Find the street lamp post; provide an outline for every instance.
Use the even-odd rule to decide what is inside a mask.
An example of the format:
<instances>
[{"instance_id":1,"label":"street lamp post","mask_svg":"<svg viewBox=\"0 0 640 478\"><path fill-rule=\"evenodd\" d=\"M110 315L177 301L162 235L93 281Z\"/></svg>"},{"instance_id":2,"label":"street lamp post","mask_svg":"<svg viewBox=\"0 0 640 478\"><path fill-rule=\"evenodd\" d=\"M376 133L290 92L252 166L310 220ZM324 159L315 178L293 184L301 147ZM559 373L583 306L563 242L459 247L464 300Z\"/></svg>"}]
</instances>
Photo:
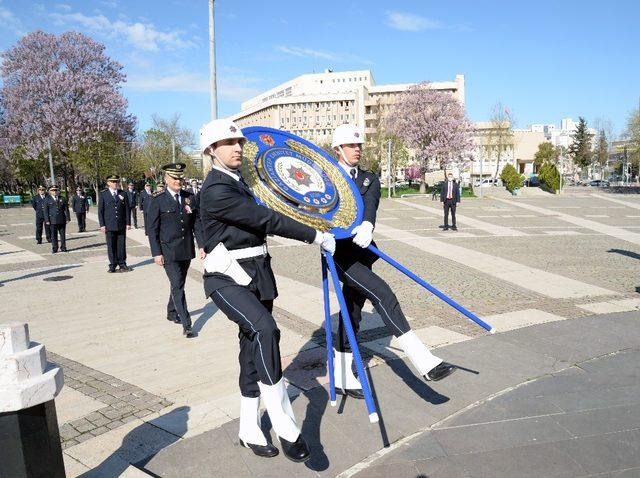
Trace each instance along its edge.
<instances>
[{"instance_id":1,"label":"street lamp post","mask_svg":"<svg viewBox=\"0 0 640 478\"><path fill-rule=\"evenodd\" d=\"M211 118L212 120L217 119L217 89L216 72L215 49L215 34L214 11L214 0L209 0L209 44L210 74Z\"/></svg>"}]
</instances>

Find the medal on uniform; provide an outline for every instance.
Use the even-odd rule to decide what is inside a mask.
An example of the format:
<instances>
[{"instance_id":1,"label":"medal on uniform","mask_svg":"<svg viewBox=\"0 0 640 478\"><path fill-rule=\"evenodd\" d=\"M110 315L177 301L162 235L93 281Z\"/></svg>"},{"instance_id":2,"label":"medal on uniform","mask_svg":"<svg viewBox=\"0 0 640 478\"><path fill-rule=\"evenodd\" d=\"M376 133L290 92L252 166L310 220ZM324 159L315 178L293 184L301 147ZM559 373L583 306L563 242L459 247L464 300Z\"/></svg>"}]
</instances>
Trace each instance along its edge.
<instances>
[{"instance_id":1,"label":"medal on uniform","mask_svg":"<svg viewBox=\"0 0 640 478\"><path fill-rule=\"evenodd\" d=\"M361 195L347 174L329 154L311 142L287 132L265 127L249 127L242 130L247 139L241 171L244 180L250 188L259 203L318 230L332 232L338 240L351 237L351 230L361 222L364 210Z\"/></svg>"}]
</instances>

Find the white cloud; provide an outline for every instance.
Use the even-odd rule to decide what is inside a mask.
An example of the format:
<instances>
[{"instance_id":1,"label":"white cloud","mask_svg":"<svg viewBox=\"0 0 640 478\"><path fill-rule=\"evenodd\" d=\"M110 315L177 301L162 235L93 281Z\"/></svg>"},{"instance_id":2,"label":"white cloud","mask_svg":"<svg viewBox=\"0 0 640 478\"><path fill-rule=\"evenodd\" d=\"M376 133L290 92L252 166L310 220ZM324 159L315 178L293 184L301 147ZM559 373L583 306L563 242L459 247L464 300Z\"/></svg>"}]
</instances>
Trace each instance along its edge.
<instances>
[{"instance_id":1,"label":"white cloud","mask_svg":"<svg viewBox=\"0 0 640 478\"><path fill-rule=\"evenodd\" d=\"M171 75L159 76L154 75L148 76L143 76L131 75L126 84L127 89L146 92L180 92L209 94L209 77L196 73L186 72ZM217 87L219 99L238 101L243 101L261 92L262 90L254 86L259 80L255 78L245 77L219 77Z\"/></svg>"},{"instance_id":2,"label":"white cloud","mask_svg":"<svg viewBox=\"0 0 640 478\"><path fill-rule=\"evenodd\" d=\"M6 8L0 6L0 29L6 29L19 36L21 36L25 34L22 23L18 17L12 12Z\"/></svg>"},{"instance_id":3,"label":"white cloud","mask_svg":"<svg viewBox=\"0 0 640 478\"><path fill-rule=\"evenodd\" d=\"M371 61L358 56L347 53L342 53L319 50L295 46L276 46L277 51L290 55L298 57L311 58L316 58L329 61L341 63L357 63L371 65Z\"/></svg>"},{"instance_id":4,"label":"white cloud","mask_svg":"<svg viewBox=\"0 0 640 478\"><path fill-rule=\"evenodd\" d=\"M153 24L140 22L128 23L122 20L111 21L104 15L87 16L81 13L69 13L65 14L53 13L49 15L57 24L70 24L83 27L95 33L102 34L110 37L123 38L136 48L146 51L159 51L160 47L177 48L189 48L196 45L190 40L184 39L181 31L177 30L166 32L159 31Z\"/></svg>"},{"instance_id":5,"label":"white cloud","mask_svg":"<svg viewBox=\"0 0 640 478\"><path fill-rule=\"evenodd\" d=\"M55 7L56 9L64 11L68 11L72 10L72 8L71 6L67 4L62 3L60 4L56 4Z\"/></svg>"},{"instance_id":6,"label":"white cloud","mask_svg":"<svg viewBox=\"0 0 640 478\"><path fill-rule=\"evenodd\" d=\"M427 29L437 29L443 27L439 22L419 15L401 12L387 12L387 24L392 28L404 31L419 31Z\"/></svg>"}]
</instances>

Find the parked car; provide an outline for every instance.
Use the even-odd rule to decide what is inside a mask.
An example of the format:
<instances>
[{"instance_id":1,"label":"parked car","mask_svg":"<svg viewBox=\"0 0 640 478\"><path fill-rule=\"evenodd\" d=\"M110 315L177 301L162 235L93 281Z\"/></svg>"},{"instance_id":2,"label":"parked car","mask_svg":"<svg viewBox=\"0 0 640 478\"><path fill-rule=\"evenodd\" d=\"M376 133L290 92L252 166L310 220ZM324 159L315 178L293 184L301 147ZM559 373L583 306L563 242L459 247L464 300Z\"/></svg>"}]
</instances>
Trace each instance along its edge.
<instances>
[{"instance_id":1,"label":"parked car","mask_svg":"<svg viewBox=\"0 0 640 478\"><path fill-rule=\"evenodd\" d=\"M474 187L483 187L481 188L488 187L498 186L502 185L502 181L500 179L488 178L484 178L481 183L479 179L474 182Z\"/></svg>"},{"instance_id":2,"label":"parked car","mask_svg":"<svg viewBox=\"0 0 640 478\"><path fill-rule=\"evenodd\" d=\"M594 187L609 187L610 185L609 181L605 180L592 180L589 184L589 186Z\"/></svg>"},{"instance_id":3,"label":"parked car","mask_svg":"<svg viewBox=\"0 0 640 478\"><path fill-rule=\"evenodd\" d=\"M539 187L540 185L540 181L538 176L536 175L532 175L525 181L525 185L529 187Z\"/></svg>"}]
</instances>

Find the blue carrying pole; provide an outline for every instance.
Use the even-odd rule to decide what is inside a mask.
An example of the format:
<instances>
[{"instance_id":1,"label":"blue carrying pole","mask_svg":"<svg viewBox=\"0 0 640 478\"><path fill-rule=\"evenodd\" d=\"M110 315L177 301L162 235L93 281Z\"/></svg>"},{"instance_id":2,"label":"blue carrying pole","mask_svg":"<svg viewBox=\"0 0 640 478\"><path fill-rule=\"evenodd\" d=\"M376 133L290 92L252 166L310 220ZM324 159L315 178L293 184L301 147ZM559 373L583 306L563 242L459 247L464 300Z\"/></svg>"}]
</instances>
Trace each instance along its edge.
<instances>
[{"instance_id":1,"label":"blue carrying pole","mask_svg":"<svg viewBox=\"0 0 640 478\"><path fill-rule=\"evenodd\" d=\"M448 304L463 314L468 318L491 333L495 333L495 329L471 312L422 279L405 267L372 245L368 245L369 250L406 275Z\"/></svg>"},{"instance_id":2,"label":"blue carrying pole","mask_svg":"<svg viewBox=\"0 0 640 478\"><path fill-rule=\"evenodd\" d=\"M342 316L343 324L346 331L360 381L362 386L367 409L369 414L369 419L371 423L377 423L379 419L373 399L367 377L359 351L358 345L348 312L343 294L341 289L337 272L333 258L330 253L323 252L323 254L327 263L332 279L334 285L334 289L338 299Z\"/></svg>"},{"instance_id":3,"label":"blue carrying pole","mask_svg":"<svg viewBox=\"0 0 640 478\"><path fill-rule=\"evenodd\" d=\"M322 278L324 302L325 324L326 343L327 355L327 363L329 379L329 390L331 406L336 406L336 396L334 370L334 360L332 338L332 329L330 308L329 287L327 271L327 262L323 254L321 255L322 263Z\"/></svg>"}]
</instances>

